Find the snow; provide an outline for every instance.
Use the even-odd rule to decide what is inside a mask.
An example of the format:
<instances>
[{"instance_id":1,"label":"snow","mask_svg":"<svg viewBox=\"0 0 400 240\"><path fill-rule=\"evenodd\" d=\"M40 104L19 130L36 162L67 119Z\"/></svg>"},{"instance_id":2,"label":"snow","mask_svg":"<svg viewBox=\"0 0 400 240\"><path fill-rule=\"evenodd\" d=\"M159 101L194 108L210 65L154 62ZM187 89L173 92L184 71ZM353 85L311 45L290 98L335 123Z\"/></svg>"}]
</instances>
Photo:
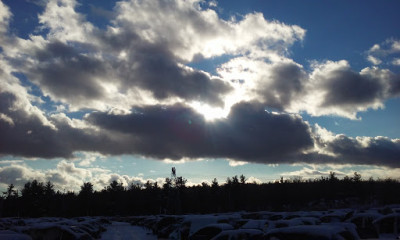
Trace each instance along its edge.
<instances>
[{"instance_id":1,"label":"snow","mask_svg":"<svg viewBox=\"0 0 400 240\"><path fill-rule=\"evenodd\" d=\"M267 234L267 239L272 238L275 236L285 236L288 238L294 238L305 239L305 237L312 239L328 240L332 239L341 240L345 240L345 237L341 234L348 231L346 228L336 225L316 225L314 226L297 226L281 228L273 229ZM353 239L359 239L356 234Z\"/></svg>"},{"instance_id":2,"label":"snow","mask_svg":"<svg viewBox=\"0 0 400 240\"><path fill-rule=\"evenodd\" d=\"M215 224L222 218L224 218L222 216L208 215L186 215L184 219L184 223L190 223L190 228L189 235L191 235L193 234L202 228L206 226L211 224Z\"/></svg>"},{"instance_id":3,"label":"snow","mask_svg":"<svg viewBox=\"0 0 400 240\"><path fill-rule=\"evenodd\" d=\"M245 229L256 229L260 230L264 232L266 232L270 225L268 220L260 219L255 220L251 219L240 228Z\"/></svg>"},{"instance_id":4,"label":"snow","mask_svg":"<svg viewBox=\"0 0 400 240\"><path fill-rule=\"evenodd\" d=\"M104 232L101 236L101 240L108 240L112 239L117 240L136 240L134 239L143 240L157 240L157 236L153 235L151 231L142 227L138 226L133 226L128 223L124 222L112 222L112 223L109 227L108 225L106 232Z\"/></svg>"},{"instance_id":5,"label":"snow","mask_svg":"<svg viewBox=\"0 0 400 240\"><path fill-rule=\"evenodd\" d=\"M0 240L60 239L60 237L74 239L155 239L159 238L170 239L188 239L194 236L200 230L196 237L205 237L219 239L239 239L243 238L258 239L277 239L286 236L292 239L348 239L369 239L390 240L399 239L400 231L400 209L398 205L370 208L338 209L319 211L275 212L262 211L258 212L243 212L197 215L163 215L120 217L87 217L65 218L50 217L36 218L0 218Z\"/></svg>"},{"instance_id":6,"label":"snow","mask_svg":"<svg viewBox=\"0 0 400 240\"><path fill-rule=\"evenodd\" d=\"M33 239L29 236L25 234L22 234L18 233L8 230L2 230L4 231L0 231L0 239L3 240L31 240Z\"/></svg>"},{"instance_id":7,"label":"snow","mask_svg":"<svg viewBox=\"0 0 400 240\"><path fill-rule=\"evenodd\" d=\"M235 230L227 230L223 231L214 237L213 236L212 240L225 239L261 239L264 233L260 230L252 229L237 229Z\"/></svg>"}]
</instances>

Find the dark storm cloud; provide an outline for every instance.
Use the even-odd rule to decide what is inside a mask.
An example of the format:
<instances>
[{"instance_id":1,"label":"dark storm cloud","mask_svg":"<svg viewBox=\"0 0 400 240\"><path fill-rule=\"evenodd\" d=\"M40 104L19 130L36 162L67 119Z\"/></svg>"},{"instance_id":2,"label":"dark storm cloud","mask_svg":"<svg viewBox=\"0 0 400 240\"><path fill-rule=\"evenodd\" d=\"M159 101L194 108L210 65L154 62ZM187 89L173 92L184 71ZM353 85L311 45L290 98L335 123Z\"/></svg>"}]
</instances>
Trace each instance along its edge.
<instances>
[{"instance_id":1,"label":"dark storm cloud","mask_svg":"<svg viewBox=\"0 0 400 240\"><path fill-rule=\"evenodd\" d=\"M43 157L67 157L70 153L60 141L57 137L54 130L48 126L44 126L41 120L36 115L28 115L24 110L11 110L16 100L16 96L7 92L0 92L0 113L6 114L8 116L13 120L14 124L8 124L0 120L0 153L32 157L40 156Z\"/></svg>"},{"instance_id":2,"label":"dark storm cloud","mask_svg":"<svg viewBox=\"0 0 400 240\"><path fill-rule=\"evenodd\" d=\"M390 87L389 94L394 97L399 97L400 95L400 74L393 76L390 82Z\"/></svg>"},{"instance_id":3,"label":"dark storm cloud","mask_svg":"<svg viewBox=\"0 0 400 240\"><path fill-rule=\"evenodd\" d=\"M106 64L99 60L82 54L82 48L89 48L89 45L85 46L71 46L58 41L47 44L45 48L37 50L35 58L38 63L33 65L26 70L26 75L54 98L64 100L71 103L94 99L99 99L103 97L105 93L103 89L96 78L106 75Z\"/></svg>"},{"instance_id":4,"label":"dark storm cloud","mask_svg":"<svg viewBox=\"0 0 400 240\"><path fill-rule=\"evenodd\" d=\"M10 183L14 183L19 180L22 182L21 180L25 177L24 170L24 168L19 166L8 166L4 167L0 167L0 183L4 183L8 184Z\"/></svg>"},{"instance_id":5,"label":"dark storm cloud","mask_svg":"<svg viewBox=\"0 0 400 240\"><path fill-rule=\"evenodd\" d=\"M0 150L1 154L8 154L20 156L49 158L60 157L70 158L75 151L93 151L105 154L137 154L161 159L168 158L172 159L210 157L224 157L261 162L275 162L286 156L290 156L313 145L308 126L299 118L286 115L276 115L265 112L261 105L253 103L242 103L234 106L231 113L226 119L213 122L206 122L203 116L198 114L192 109L182 105L176 105L167 107L155 106L134 109L134 113L127 115L113 115L97 112L90 114L87 118L88 122L101 128L99 132L89 128L80 129L72 127L64 115L55 115L50 118L57 129L44 125L39 118L22 110L10 110L17 99L11 93L0 93L1 105L0 111L13 119L14 125L1 121Z\"/></svg>"},{"instance_id":6,"label":"dark storm cloud","mask_svg":"<svg viewBox=\"0 0 400 240\"><path fill-rule=\"evenodd\" d=\"M269 84L261 84L256 91L262 97L264 101L268 106L280 109L283 109L289 105L294 101L295 97L299 95L303 89L307 78L307 75L303 69L298 65L294 63L279 63L272 67L270 71Z\"/></svg>"},{"instance_id":7,"label":"dark storm cloud","mask_svg":"<svg viewBox=\"0 0 400 240\"><path fill-rule=\"evenodd\" d=\"M136 153L156 158L162 158L179 159L183 158L222 157L264 163L288 161L284 158L292 157L302 150L312 147L313 143L308 126L299 118L287 115L277 115L266 112L259 103L241 103L234 106L226 119L217 120L213 122L206 122L203 117L187 107L180 105L163 108L159 106L137 109L135 113L128 115L110 115L103 113L93 113L86 119L91 123L108 130L128 134L132 137L131 149Z\"/></svg>"},{"instance_id":8,"label":"dark storm cloud","mask_svg":"<svg viewBox=\"0 0 400 240\"><path fill-rule=\"evenodd\" d=\"M386 137L379 137L369 138L365 137L361 138L350 138L344 135L339 135L334 138L335 139L325 144L325 149L338 155L336 158L338 163L377 165L382 165L396 168L400 166L400 139L393 140Z\"/></svg>"},{"instance_id":9,"label":"dark storm cloud","mask_svg":"<svg viewBox=\"0 0 400 240\"><path fill-rule=\"evenodd\" d=\"M228 117L210 122L187 106L177 104L172 106L152 106L133 109L131 114L125 115L116 115L99 112L94 112L86 117L86 122L100 128L96 131L90 127L78 128L71 126L70 119L61 114L49 117L56 128L46 126L38 117L23 110L13 109L17 96L4 91L0 96L0 113L4 114L11 118L14 124L10 124L0 119L0 154L8 154L18 156L52 158L58 157L71 158L76 151L98 152L109 155L132 154L145 156L157 159L169 159L178 160L184 158L225 158L260 163L294 163L298 162L319 164L324 163L377 165L395 167L400 167L400 140L394 140L382 137L368 138L350 138L343 135L338 135L327 140L322 137L318 137L300 117L284 114L275 114L266 112L261 104L253 102L244 102L234 105ZM325 151L317 153L314 148L314 144ZM334 152L335 156L326 154Z\"/></svg>"},{"instance_id":10,"label":"dark storm cloud","mask_svg":"<svg viewBox=\"0 0 400 240\"><path fill-rule=\"evenodd\" d=\"M143 48L139 51L135 52L131 55L128 67L132 64L137 64L134 74L125 78L130 84L137 84L144 89L150 90L155 98L160 99L176 96L188 100L195 100L207 103L211 105L223 106L223 101L221 95L231 90L231 86L216 78L212 79L206 74L199 71L183 68L178 66L176 61L173 60L173 55L159 47L152 47ZM130 71L125 72L129 75Z\"/></svg>"},{"instance_id":11,"label":"dark storm cloud","mask_svg":"<svg viewBox=\"0 0 400 240\"><path fill-rule=\"evenodd\" d=\"M327 91L324 102L323 101L323 106L341 105L352 104L363 104L373 102L374 100L382 98L384 93L383 91L385 86L376 79L367 76L363 76L358 73L352 71L352 70L347 69L345 70L337 70L330 73L322 87Z\"/></svg>"},{"instance_id":12,"label":"dark storm cloud","mask_svg":"<svg viewBox=\"0 0 400 240\"><path fill-rule=\"evenodd\" d=\"M29 67L21 67L28 78L39 85L42 90L54 99L63 101L72 104L84 105L86 101L98 100L103 101L109 97L103 84L110 84L118 88L121 93L125 93L128 89L135 89L148 90L156 99L161 100L172 97L177 97L187 100L195 100L218 106L223 106L222 96L233 89L228 84L217 78L211 78L207 73L177 65L179 61L164 45L148 43L139 39L135 33L124 32L116 35L99 31L93 41L98 42L101 46L96 46L91 44L73 43L68 44L57 41L48 43L43 49L37 49L34 54L35 64L21 64ZM119 59L118 56L121 51L125 52L127 59Z\"/></svg>"},{"instance_id":13,"label":"dark storm cloud","mask_svg":"<svg viewBox=\"0 0 400 240\"><path fill-rule=\"evenodd\" d=\"M372 68L365 69L360 73L355 72L349 68L339 68L332 71L327 71L322 77L322 83L319 87L319 90L326 92L324 100L321 105L321 107L325 107L334 106L346 108L346 106L367 106L376 102L381 102L388 98L390 98L398 96L400 92L400 76L390 72L391 71Z\"/></svg>"},{"instance_id":14,"label":"dark storm cloud","mask_svg":"<svg viewBox=\"0 0 400 240\"><path fill-rule=\"evenodd\" d=\"M112 136L108 136L88 128L84 129L73 128L65 119L58 117L53 117L52 122L56 128L50 126L44 125L43 120L36 115L28 112L23 109L16 109L17 97L11 93L7 92L0 92L0 113L4 114L14 120L12 125L0 119L0 154L8 154L18 156L31 157L54 158L58 157L69 158L73 157L74 151L104 151L111 154L116 153L121 153L120 146L125 146L123 137L119 137L118 140L114 140Z\"/></svg>"},{"instance_id":15,"label":"dark storm cloud","mask_svg":"<svg viewBox=\"0 0 400 240\"><path fill-rule=\"evenodd\" d=\"M123 86L128 88L133 86L150 91L155 98L161 100L171 97L178 97L187 100L195 100L207 103L211 105L223 106L222 96L233 89L230 85L217 78L213 78L203 72L177 65L183 60L170 52L167 45L163 44L153 44L142 40L134 32L126 31L118 34L100 33L99 38L103 41L103 45L115 54L120 51L125 51L127 59L112 62L113 68L121 80Z\"/></svg>"}]
</instances>

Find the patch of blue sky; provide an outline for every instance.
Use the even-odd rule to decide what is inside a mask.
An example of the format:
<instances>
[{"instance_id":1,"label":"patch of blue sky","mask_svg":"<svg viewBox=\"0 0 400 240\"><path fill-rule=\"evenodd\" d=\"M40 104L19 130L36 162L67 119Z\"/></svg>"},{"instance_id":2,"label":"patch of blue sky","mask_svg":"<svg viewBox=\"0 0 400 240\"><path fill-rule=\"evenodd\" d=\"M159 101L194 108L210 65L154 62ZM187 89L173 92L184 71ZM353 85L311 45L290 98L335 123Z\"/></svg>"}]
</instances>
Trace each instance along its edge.
<instances>
[{"instance_id":1,"label":"patch of blue sky","mask_svg":"<svg viewBox=\"0 0 400 240\"><path fill-rule=\"evenodd\" d=\"M34 169L42 171L48 170L55 169L57 168L57 164L63 160L59 158L55 159L47 159L39 158L37 159L32 160L30 159L24 160L24 164ZM9 159L8 156L7 159Z\"/></svg>"},{"instance_id":2,"label":"patch of blue sky","mask_svg":"<svg viewBox=\"0 0 400 240\"><path fill-rule=\"evenodd\" d=\"M8 6L13 14L10 23L10 32L15 35L28 40L30 34L34 32L39 30L38 25L39 24L38 13L43 12L43 7L39 5L39 1L27 1L3 0L4 4Z\"/></svg>"},{"instance_id":3,"label":"patch of blue sky","mask_svg":"<svg viewBox=\"0 0 400 240\"><path fill-rule=\"evenodd\" d=\"M177 176L181 176L195 183L199 183L205 180L210 182L216 177L219 183L225 183L226 179L235 175L239 176L243 174L247 177L254 177L264 182L271 182L280 178L282 172L295 171L300 169L301 167L287 164L276 165L256 164L249 164L239 165L234 167L230 166L228 161L224 159L205 159L198 161L187 161L184 163L176 163L157 160L152 160L145 158L125 155L118 157L111 157L101 163L101 166L116 172L117 170L120 175L138 176L140 173L145 179L149 178L153 179L170 177L172 167L177 168Z\"/></svg>"},{"instance_id":4,"label":"patch of blue sky","mask_svg":"<svg viewBox=\"0 0 400 240\"><path fill-rule=\"evenodd\" d=\"M204 71L209 73L213 75L217 75L216 71L218 67L227 62L232 58L234 57L233 55L225 54L223 55L210 58L204 58L200 57L187 64L186 65L195 69Z\"/></svg>"},{"instance_id":5,"label":"patch of blue sky","mask_svg":"<svg viewBox=\"0 0 400 240\"><path fill-rule=\"evenodd\" d=\"M65 112L66 116L70 117L68 118L79 119L83 119L83 117L87 114L92 112L92 110L88 109L81 109L83 110L75 111L69 111Z\"/></svg>"},{"instance_id":6,"label":"patch of blue sky","mask_svg":"<svg viewBox=\"0 0 400 240\"><path fill-rule=\"evenodd\" d=\"M309 61L315 60L319 61L330 60L336 61L344 59L349 61L353 69L360 70L368 64L365 60L364 54L373 44L382 42L386 40L388 36L399 37L400 33L397 23L400 22L400 16L397 12L400 7L400 1L386 1L384 5L377 1L368 0L344 1L346 0L332 1L315 1L309 0L303 1L289 0L283 2L279 0L263 1L252 0L246 1L233 1L223 0L218 2L222 9L229 6L229 12L221 12L230 16L233 12L244 14L255 12L262 12L267 20L277 20L286 24L293 25L298 25L308 31L303 42L299 44L295 44L290 50L292 53L291 57L297 62L306 67L309 66Z\"/></svg>"},{"instance_id":7,"label":"patch of blue sky","mask_svg":"<svg viewBox=\"0 0 400 240\"><path fill-rule=\"evenodd\" d=\"M59 105L58 104L51 100L52 99L48 96L44 96L40 88L35 84L28 80L26 76L22 73L16 72L11 73L16 77L18 78L22 85L23 86L27 87L29 93L40 98L43 101L39 102L34 101L31 103L35 106L37 106L42 110L43 110L47 113L48 113L56 111L56 105Z\"/></svg>"},{"instance_id":8,"label":"patch of blue sky","mask_svg":"<svg viewBox=\"0 0 400 240\"><path fill-rule=\"evenodd\" d=\"M115 17L113 14L112 10L114 7L117 1L113 0L88 0L90 1L85 0L85 1L81 0L78 5L76 9L79 12L83 13L87 13L89 14L84 14L88 22L89 21L90 22L95 26L101 29L103 29L108 28L106 27L110 25L110 20Z\"/></svg>"}]
</instances>

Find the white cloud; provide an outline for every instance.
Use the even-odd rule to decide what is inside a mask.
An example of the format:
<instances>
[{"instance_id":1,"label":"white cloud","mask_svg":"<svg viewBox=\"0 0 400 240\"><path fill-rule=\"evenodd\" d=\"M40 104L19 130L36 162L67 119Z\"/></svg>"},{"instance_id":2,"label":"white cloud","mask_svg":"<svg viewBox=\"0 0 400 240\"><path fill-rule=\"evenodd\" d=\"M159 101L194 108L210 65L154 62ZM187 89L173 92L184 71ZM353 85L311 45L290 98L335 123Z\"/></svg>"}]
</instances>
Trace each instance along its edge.
<instances>
[{"instance_id":1,"label":"white cloud","mask_svg":"<svg viewBox=\"0 0 400 240\"><path fill-rule=\"evenodd\" d=\"M18 164L23 163L23 160L2 160L1 159L0 164L10 165L14 164Z\"/></svg>"},{"instance_id":2,"label":"white cloud","mask_svg":"<svg viewBox=\"0 0 400 240\"><path fill-rule=\"evenodd\" d=\"M317 125L314 129L314 149L311 151L315 151L318 153L319 163L323 163L325 160L340 166L347 164L360 165L358 164L382 166L397 168L399 163L398 156L398 152L400 144L400 139L392 139L380 136L374 137L349 137L343 134L334 134L322 128Z\"/></svg>"},{"instance_id":3,"label":"white cloud","mask_svg":"<svg viewBox=\"0 0 400 240\"><path fill-rule=\"evenodd\" d=\"M331 172L334 172L337 177L344 177L346 174L338 169L334 169L322 170L317 167L303 167L302 169L289 172L284 172L280 174L285 178L289 178L298 177L305 179L314 179L322 177L326 177L330 175Z\"/></svg>"},{"instance_id":4,"label":"white cloud","mask_svg":"<svg viewBox=\"0 0 400 240\"><path fill-rule=\"evenodd\" d=\"M0 96L5 104L1 105L0 122L6 124L7 132L0 136L10 142L14 139L6 148L7 154L20 154L24 156L64 157L71 158L76 151L99 152L106 154L143 154L147 156L173 159L165 162L182 163L203 157L235 157L236 144L247 151L238 152L242 159L247 160L254 147L265 155L256 155L258 162L276 163L286 152L275 149L282 147L290 152L285 161L294 161L300 149L308 154L315 152L326 157L337 157L332 149L347 140L357 150L369 152L370 147L397 146L398 140L382 138L348 138L327 133L320 129L316 137L311 134L307 123L297 116L291 115L284 117L285 112L296 113L306 112L314 116L333 115L356 119L359 112L383 107L387 99L400 96L400 77L389 70L375 67L363 69L359 72L352 70L347 60L314 62L310 72L289 58L289 48L297 41L303 41L306 32L302 27L266 20L261 13L251 13L228 20L222 19L214 9L205 7L198 1L135 0L118 2L114 10L113 18L105 28L97 28L78 12L77 2L73 0L47 1L43 12L38 17L42 28L49 31L44 36L33 33L26 40L8 33L8 22L12 15L6 6L0 2L0 30L3 50L0 54ZM216 124L234 125L241 128L240 136L223 131L215 137L228 141L216 147L189 145L183 135L176 138L176 142L159 142L160 149L149 149L156 139L173 139L168 129L163 138L154 133L153 126L136 129L128 124L121 127L120 122L142 119L133 113L132 107L144 110L149 109L150 114L160 114L160 119L176 113L166 111L162 114L148 105L164 104L186 113L203 124L199 129L214 125L193 113L192 109L200 108L200 113L222 117ZM282 119L294 124L288 124L302 134L300 140L288 143L296 134L280 137L267 135L276 129L264 131L270 127L271 123L264 124L257 133L258 139L269 140L268 146L277 146L267 151L258 142L255 134L250 134L244 122L261 124L254 119L246 117L249 112L260 118L270 118L281 133L286 134L287 127L280 128ZM61 182L75 182L91 177L91 172L75 166L75 162L59 162L57 172L49 172L54 179ZM368 52L368 58L375 64L385 63L384 58L400 51L400 41L390 39L383 43L372 46ZM186 66L187 62L228 55L232 58L217 69L218 76ZM42 98L31 93L33 88L38 88L43 95L51 99L58 110L54 113L47 113L41 109ZM228 118L232 105L246 101L260 101L256 112L247 111L252 105L242 103L242 108ZM83 120L70 118L65 112L81 109L102 111L88 114ZM89 167L99 156L89 154L76 165ZM264 107L280 109L282 117L276 118L269 113L263 115ZM14 76L23 73L33 87L28 87ZM106 184L112 177L104 171L98 181ZM119 175L112 175L127 184L131 180ZM314 149L309 149L313 138L320 140ZM242 165L246 162L230 161L231 166ZM218 147L230 149L218 153ZM339 151L345 156L361 161L355 156L349 156ZM394 164L391 158L385 164ZM278 138L284 144L276 144ZM216 6L210 1L210 8ZM391 62L397 64L398 58ZM275 151L276 156L270 156Z\"/></svg>"},{"instance_id":5,"label":"white cloud","mask_svg":"<svg viewBox=\"0 0 400 240\"><path fill-rule=\"evenodd\" d=\"M397 65L394 63L396 63L395 59L389 60L394 56L392 55L396 54L400 52L400 40L399 40L391 38L380 44L375 44L366 52L367 58L367 60L373 64L374 65L379 65L383 63Z\"/></svg>"},{"instance_id":6,"label":"white cloud","mask_svg":"<svg viewBox=\"0 0 400 240\"><path fill-rule=\"evenodd\" d=\"M0 183L7 184L14 184L15 186L22 187L27 181L31 181L35 179L39 181L45 181L46 174L38 170L35 170L26 166L27 165L11 163L13 164L8 166L0 167Z\"/></svg>"},{"instance_id":7,"label":"white cloud","mask_svg":"<svg viewBox=\"0 0 400 240\"><path fill-rule=\"evenodd\" d=\"M353 71L347 61L342 60L337 62L328 61L314 64L312 73L310 73L308 82L306 84L304 94L301 94L303 99L294 105L293 109L297 109L297 111L305 110L310 114L316 116L329 115L333 115L356 119L358 112L366 111L368 109L376 109L384 107L384 102L389 98L394 97L398 94L395 86L398 84L397 76L390 71L385 69L373 68L366 68L358 72Z\"/></svg>"},{"instance_id":8,"label":"white cloud","mask_svg":"<svg viewBox=\"0 0 400 240\"><path fill-rule=\"evenodd\" d=\"M91 35L93 30L93 25L87 22L83 16L75 11L77 4L76 0L57 0L55 1L48 1L45 9L43 13L38 16L40 23L45 27L49 29L50 31L48 35L48 39L54 39L65 42L68 41L72 41L87 42L91 38L87 35Z\"/></svg>"},{"instance_id":9,"label":"white cloud","mask_svg":"<svg viewBox=\"0 0 400 240\"><path fill-rule=\"evenodd\" d=\"M142 185L148 181L153 182L158 182L159 186L161 186L164 179L162 178L152 179L141 176L131 176L114 173L107 169L101 168L82 168L75 166L75 162L69 162L65 160L60 161L54 169L35 169L26 165L20 161L6 161L2 160L3 164L8 164L8 166L0 166L0 185L5 186L12 183L18 188L22 188L25 183L36 179L40 182L44 182L51 181L57 190L66 191L73 191L78 192L82 183L90 181L96 190L100 190L109 185L114 180L121 182L126 188L131 184L137 184Z\"/></svg>"},{"instance_id":10,"label":"white cloud","mask_svg":"<svg viewBox=\"0 0 400 240\"><path fill-rule=\"evenodd\" d=\"M313 116L334 115L357 120L357 113L371 109L383 108L385 100L398 96L400 90L397 86L400 82L398 75L386 69L372 68L364 68L359 73L352 70L349 63L344 60L338 61L312 62L312 71L306 72L302 66L294 61L284 57L278 58L254 59L247 57L236 57L218 67L217 72L222 78L231 80L234 90L226 96L225 101L228 109L235 103L242 101L257 100L270 107L294 113L306 112Z\"/></svg>"},{"instance_id":11,"label":"white cloud","mask_svg":"<svg viewBox=\"0 0 400 240\"><path fill-rule=\"evenodd\" d=\"M372 167L368 169L363 169L358 171L358 173L360 173L363 179L367 179L371 177L372 177L375 179L385 179L390 178L398 180L400 180L400 168L395 168L377 167Z\"/></svg>"},{"instance_id":12,"label":"white cloud","mask_svg":"<svg viewBox=\"0 0 400 240\"><path fill-rule=\"evenodd\" d=\"M129 112L132 106L137 105L171 104L184 101L194 107L201 105L205 112L224 117L228 114L231 106L240 101L259 100L271 107L275 107L290 112L306 111L313 116L336 115L355 119L358 112L382 107L385 100L391 96L382 91L379 95L366 101L353 98L356 102L332 104L323 101L326 97L335 96L336 92L324 88L323 84L340 80L333 75L339 71L351 73L351 69L347 61L315 63L313 71L307 74L302 66L287 57L289 47L304 38L306 31L299 26L266 20L261 13L251 13L243 16L238 19L224 20L211 8L202 8L198 1L172 1L167 4L160 0L142 1L135 0L118 2L114 10L115 19L111 20L107 29L98 29L86 20L83 14L77 12L77 3L73 0L48 1L44 11L38 16L42 27L50 30L47 36L31 35L29 39L14 38L13 44L8 44L5 54L21 63L14 71L23 71L29 79L40 87L44 95L50 96L52 100L60 102L62 107L73 111L85 108L91 108L103 111L117 108L121 112ZM235 56L217 69L219 77L187 67L184 63L201 58L209 58L228 54ZM376 64L380 62L380 56L398 51L399 41L391 39L380 45L376 43L368 52L368 58ZM368 78L373 77L379 82L386 81L378 78L392 78L382 74L378 77L370 75L379 70L365 69L359 73L354 73L355 79L361 79L359 88L364 88L363 82L369 83ZM220 107L209 106L219 101ZM158 68L140 71L151 66ZM4 10L4 16L11 15Z\"/></svg>"},{"instance_id":13,"label":"white cloud","mask_svg":"<svg viewBox=\"0 0 400 240\"><path fill-rule=\"evenodd\" d=\"M92 166L93 163L98 160L104 159L107 157L97 152L81 152L74 155L78 156L75 161L79 161L78 165L84 167L88 167Z\"/></svg>"},{"instance_id":14,"label":"white cloud","mask_svg":"<svg viewBox=\"0 0 400 240\"><path fill-rule=\"evenodd\" d=\"M261 13L253 13L245 15L241 21L234 20L228 21L220 19L217 13L211 9L201 9L196 1L171 1L167 4L160 0L144 1L133 0L117 3L117 10L118 14L117 21L121 26L131 29L149 42L155 43L161 41L165 44L178 56L188 61L191 60L199 54L203 57L208 58L225 54L238 54L250 51L255 54L262 54L262 51L271 50L281 51L286 52L286 48L298 40L302 40L305 34L305 30L295 25L291 26L275 21L267 21ZM153 14L157 11L157 15Z\"/></svg>"},{"instance_id":15,"label":"white cloud","mask_svg":"<svg viewBox=\"0 0 400 240\"><path fill-rule=\"evenodd\" d=\"M0 114L0 120L12 126L13 126L15 125L13 119L6 115L7 114L1 113Z\"/></svg>"},{"instance_id":16,"label":"white cloud","mask_svg":"<svg viewBox=\"0 0 400 240\"><path fill-rule=\"evenodd\" d=\"M393 58L392 64L396 66L400 66L400 58L395 58L394 60Z\"/></svg>"},{"instance_id":17,"label":"white cloud","mask_svg":"<svg viewBox=\"0 0 400 240\"><path fill-rule=\"evenodd\" d=\"M18 110L27 117L35 118L39 119L43 126L48 126L55 129L55 127L47 118L42 110L36 106L31 103L40 101L40 98L29 93L29 89L23 86L22 85L18 78L17 78L12 74L14 71L13 67L7 62L1 54L0 57L0 94L8 95L8 97L15 98L13 103L11 107L6 110L10 113L5 115L5 109L0 118L13 126L14 120L11 115L17 114Z\"/></svg>"},{"instance_id":18,"label":"white cloud","mask_svg":"<svg viewBox=\"0 0 400 240\"><path fill-rule=\"evenodd\" d=\"M229 166L233 167L242 166L247 164L249 163L244 161L228 160L229 164Z\"/></svg>"},{"instance_id":19,"label":"white cloud","mask_svg":"<svg viewBox=\"0 0 400 240\"><path fill-rule=\"evenodd\" d=\"M371 55L370 54L367 58L368 61L375 65L378 65L382 63L382 61L378 58Z\"/></svg>"},{"instance_id":20,"label":"white cloud","mask_svg":"<svg viewBox=\"0 0 400 240\"><path fill-rule=\"evenodd\" d=\"M3 36L7 34L8 26L9 21L12 15L8 8L5 4L0 1L0 40L2 40Z\"/></svg>"},{"instance_id":21,"label":"white cloud","mask_svg":"<svg viewBox=\"0 0 400 240\"><path fill-rule=\"evenodd\" d=\"M261 180L255 177L251 176L247 179L248 180L245 182L249 183L253 183L260 184L263 182Z\"/></svg>"},{"instance_id":22,"label":"white cloud","mask_svg":"<svg viewBox=\"0 0 400 240\"><path fill-rule=\"evenodd\" d=\"M354 173L356 172L361 175L362 178L366 180L370 178L379 179L385 179L389 178L400 179L400 178L395 176L400 176L400 168L393 168L372 166L350 165L313 165L304 166L298 170L287 172L282 173L281 175L286 178L299 177L305 179L316 179L322 177L328 177L332 171L338 178L342 178L346 176L353 177Z\"/></svg>"}]
</instances>

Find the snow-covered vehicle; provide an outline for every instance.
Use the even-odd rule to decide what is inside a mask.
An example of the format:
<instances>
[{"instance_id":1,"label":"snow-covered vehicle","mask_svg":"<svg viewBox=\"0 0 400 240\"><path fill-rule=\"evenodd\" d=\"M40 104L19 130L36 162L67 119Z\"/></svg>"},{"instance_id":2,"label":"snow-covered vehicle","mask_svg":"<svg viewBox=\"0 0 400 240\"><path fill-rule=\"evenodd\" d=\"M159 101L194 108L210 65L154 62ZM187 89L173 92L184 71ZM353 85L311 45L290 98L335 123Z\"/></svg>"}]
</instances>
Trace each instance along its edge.
<instances>
[{"instance_id":1,"label":"snow-covered vehicle","mask_svg":"<svg viewBox=\"0 0 400 240\"><path fill-rule=\"evenodd\" d=\"M265 233L269 229L271 228L271 225L269 220L262 219L258 219L254 220L255 219L249 219L242 227L241 225L241 229L254 229L259 230Z\"/></svg>"},{"instance_id":2,"label":"snow-covered vehicle","mask_svg":"<svg viewBox=\"0 0 400 240\"><path fill-rule=\"evenodd\" d=\"M399 237L400 235L400 213L393 213L381 217L377 219L373 222L373 224L376 228L379 235L380 236L383 234L387 236L388 234L392 237Z\"/></svg>"},{"instance_id":3,"label":"snow-covered vehicle","mask_svg":"<svg viewBox=\"0 0 400 240\"><path fill-rule=\"evenodd\" d=\"M211 239L216 236L223 231L229 230L233 230L233 228L231 225L224 223L219 223L215 224L211 224L204 227L195 232L195 233L188 238L191 240L207 240Z\"/></svg>"},{"instance_id":4,"label":"snow-covered vehicle","mask_svg":"<svg viewBox=\"0 0 400 240\"><path fill-rule=\"evenodd\" d=\"M333 239L338 240L355 240L359 239L358 235L354 232L344 226L338 225L304 225L300 226L297 226L273 229L266 234L265 239L268 240L329 240Z\"/></svg>"},{"instance_id":5,"label":"snow-covered vehicle","mask_svg":"<svg viewBox=\"0 0 400 240\"><path fill-rule=\"evenodd\" d=\"M382 216L380 213L376 212L361 212L363 213L358 213L354 214L350 219L346 220L356 225L356 228L359 235L361 239L368 239L377 238L380 236L379 235L376 228L373 223L374 221Z\"/></svg>"},{"instance_id":6,"label":"snow-covered vehicle","mask_svg":"<svg viewBox=\"0 0 400 240\"><path fill-rule=\"evenodd\" d=\"M212 240L240 240L245 239L258 240L263 240L264 238L264 234L261 230L251 229L236 229L234 230L225 230L221 232L211 239Z\"/></svg>"},{"instance_id":7,"label":"snow-covered vehicle","mask_svg":"<svg viewBox=\"0 0 400 240\"><path fill-rule=\"evenodd\" d=\"M32 239L29 235L23 234L8 230L0 230L0 239L5 240L32 240Z\"/></svg>"}]
</instances>

